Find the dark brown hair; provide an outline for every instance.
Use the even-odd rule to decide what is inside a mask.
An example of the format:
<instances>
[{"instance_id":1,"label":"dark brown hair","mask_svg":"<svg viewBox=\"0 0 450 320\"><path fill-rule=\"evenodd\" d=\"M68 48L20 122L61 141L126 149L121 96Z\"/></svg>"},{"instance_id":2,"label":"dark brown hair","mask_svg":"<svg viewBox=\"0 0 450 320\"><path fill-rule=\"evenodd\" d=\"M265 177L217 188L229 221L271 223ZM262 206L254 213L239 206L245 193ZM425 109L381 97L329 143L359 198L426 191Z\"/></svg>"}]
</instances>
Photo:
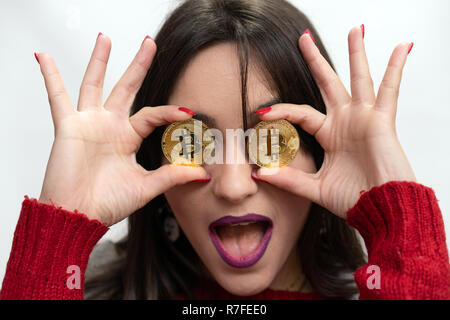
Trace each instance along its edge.
<instances>
[{"instance_id":1,"label":"dark brown hair","mask_svg":"<svg viewBox=\"0 0 450 320\"><path fill-rule=\"evenodd\" d=\"M332 65L330 59L318 34L307 17L287 1L281 0L188 0L182 1L168 17L155 38L157 53L133 104L131 115L145 106L166 105L176 80L189 61L202 49L220 42L231 42L236 44L240 61L242 85L242 106L244 117L244 130L247 129L246 115L247 97L247 74L250 57L259 66L282 102L300 104L308 104L325 114L326 109L319 90L298 47L298 38L308 28L314 36L316 44L324 57ZM129 217L129 232L124 247L126 258L119 280L116 297L127 299L173 299L178 294L191 295L193 282L200 277L201 261L182 232L180 238L172 244L163 231L164 207L168 205L164 195L160 195ZM351 274L358 267L365 263L365 257L355 231L342 219L313 203L309 215L298 242L303 271L315 292L329 298L350 298L358 292ZM136 156L138 163L148 170L160 167L162 156L160 142L164 127L160 127L144 140ZM302 142L303 151L313 156L317 168L321 167L325 153L314 138L296 126Z\"/></svg>"}]
</instances>

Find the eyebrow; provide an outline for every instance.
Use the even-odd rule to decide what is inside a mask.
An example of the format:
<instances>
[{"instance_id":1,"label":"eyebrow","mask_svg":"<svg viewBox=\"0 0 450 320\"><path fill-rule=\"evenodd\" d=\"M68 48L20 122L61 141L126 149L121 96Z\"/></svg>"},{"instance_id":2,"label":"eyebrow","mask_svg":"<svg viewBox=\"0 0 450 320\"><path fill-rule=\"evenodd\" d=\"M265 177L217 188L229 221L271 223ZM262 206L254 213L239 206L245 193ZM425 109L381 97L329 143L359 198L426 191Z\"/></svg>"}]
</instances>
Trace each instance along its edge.
<instances>
[{"instance_id":1,"label":"eyebrow","mask_svg":"<svg viewBox=\"0 0 450 320\"><path fill-rule=\"evenodd\" d=\"M283 102L282 101L281 99L277 97L278 98L272 99L272 100L260 105L255 109L250 112L247 117L250 128L251 127L259 121L259 119L258 115L254 114L254 111L279 103ZM205 113L199 112L196 111L196 115L193 118L201 121L207 125L209 127L217 127L217 122L215 118Z\"/></svg>"},{"instance_id":2,"label":"eyebrow","mask_svg":"<svg viewBox=\"0 0 450 320\"><path fill-rule=\"evenodd\" d=\"M252 127L257 124L256 123L260 121L259 116L254 113L256 111L260 109L268 107L278 103L281 103L282 101L278 96L270 101L267 102L259 106L254 110L251 110L250 114L247 116L248 124L249 127Z\"/></svg>"},{"instance_id":3,"label":"eyebrow","mask_svg":"<svg viewBox=\"0 0 450 320\"><path fill-rule=\"evenodd\" d=\"M197 114L193 116L193 119L196 119L201 121L206 125L211 128L211 127L215 127L217 126L217 122L215 118L210 116L207 114L201 112L195 111L196 113Z\"/></svg>"}]
</instances>

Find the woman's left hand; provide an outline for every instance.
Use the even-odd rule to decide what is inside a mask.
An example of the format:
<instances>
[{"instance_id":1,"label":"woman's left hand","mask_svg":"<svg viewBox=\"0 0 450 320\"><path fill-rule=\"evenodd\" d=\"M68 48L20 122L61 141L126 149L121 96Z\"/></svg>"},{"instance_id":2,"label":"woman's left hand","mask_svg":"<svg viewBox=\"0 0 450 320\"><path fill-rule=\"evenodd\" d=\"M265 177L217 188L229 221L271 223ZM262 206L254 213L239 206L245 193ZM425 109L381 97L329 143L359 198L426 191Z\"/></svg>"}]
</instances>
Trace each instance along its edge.
<instances>
[{"instance_id":1,"label":"woman's left hand","mask_svg":"<svg viewBox=\"0 0 450 320\"><path fill-rule=\"evenodd\" d=\"M285 119L300 126L307 132L314 136L325 152L323 165L317 173L309 173L287 166L278 168L275 173L261 167L256 173L257 177L274 185L309 199L345 219L348 211L358 200L361 192L390 181L416 181L415 175L399 142L396 132L395 123L398 96L403 67L413 43L403 43L397 46L392 54L386 71L376 97L375 95L364 46L362 28L356 27L349 32L348 38L351 76L351 97L331 67L320 53L309 34L305 33L299 39L299 46L321 92L327 111L327 116L308 105L275 104L270 111L259 115L262 120Z\"/></svg>"}]
</instances>

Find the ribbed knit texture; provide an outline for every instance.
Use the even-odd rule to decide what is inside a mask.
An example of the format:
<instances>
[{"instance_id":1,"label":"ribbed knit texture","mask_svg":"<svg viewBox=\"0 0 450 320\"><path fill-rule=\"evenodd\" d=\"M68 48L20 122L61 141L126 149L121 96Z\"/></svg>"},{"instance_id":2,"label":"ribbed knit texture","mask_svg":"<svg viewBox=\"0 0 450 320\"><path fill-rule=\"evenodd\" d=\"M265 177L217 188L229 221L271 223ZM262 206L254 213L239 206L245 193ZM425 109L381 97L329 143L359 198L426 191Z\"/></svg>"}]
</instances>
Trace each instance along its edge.
<instances>
[{"instance_id":1,"label":"ribbed knit texture","mask_svg":"<svg viewBox=\"0 0 450 320\"><path fill-rule=\"evenodd\" d=\"M450 299L450 267L443 220L434 191L430 188L414 182L400 182L392 181L381 186L374 187L368 192L364 192L355 206L348 211L347 218L347 223L357 229L363 238L368 252L368 263L355 272L354 277L360 291L360 299ZM374 271L367 268L372 265L378 266L380 271L380 288L369 289L367 281Z\"/></svg>"},{"instance_id":2,"label":"ribbed knit texture","mask_svg":"<svg viewBox=\"0 0 450 320\"><path fill-rule=\"evenodd\" d=\"M450 268L442 216L433 190L418 183L393 181L364 192L356 204L348 211L347 222L358 230L364 239L368 253L368 264L360 268L353 274L360 291L360 299L450 299ZM0 294L0 299L83 299L84 275L89 256L94 246L108 229L98 221L88 219L84 214L66 211L62 208L40 203L25 196L13 240L12 248ZM227 292L215 283L204 283L193 289L194 296L200 299L320 299L320 295L267 289L260 293L250 297L238 297ZM67 285L68 274L66 269L72 264L81 267L81 289L69 289ZM367 280L373 274L366 272L371 265L379 266L380 273L380 288L368 289Z\"/></svg>"},{"instance_id":3,"label":"ribbed knit texture","mask_svg":"<svg viewBox=\"0 0 450 320\"><path fill-rule=\"evenodd\" d=\"M94 246L108 229L98 221L89 219L84 215L76 211L70 212L58 207L41 203L34 199L30 199L25 195L20 216L14 235L12 248L0 294L0 299L83 299L84 274L90 254ZM81 273L81 288L68 289L67 280L74 273L67 268L72 265L79 266Z\"/></svg>"}]
</instances>

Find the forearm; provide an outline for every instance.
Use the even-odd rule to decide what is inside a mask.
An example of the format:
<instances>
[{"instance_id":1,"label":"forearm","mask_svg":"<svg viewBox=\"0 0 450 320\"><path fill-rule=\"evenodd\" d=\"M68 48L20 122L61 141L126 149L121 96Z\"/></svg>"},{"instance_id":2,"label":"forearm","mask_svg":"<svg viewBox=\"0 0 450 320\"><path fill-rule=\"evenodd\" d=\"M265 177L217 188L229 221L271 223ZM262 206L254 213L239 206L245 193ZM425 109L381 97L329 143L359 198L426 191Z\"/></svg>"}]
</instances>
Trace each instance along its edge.
<instances>
[{"instance_id":1,"label":"forearm","mask_svg":"<svg viewBox=\"0 0 450 320\"><path fill-rule=\"evenodd\" d=\"M375 187L368 192L363 193L356 205L348 211L347 222L359 231L364 239L368 253L368 263L357 270L354 276L360 291L360 299L450 299L450 268L443 221L436 197L432 189L413 182L391 182Z\"/></svg>"},{"instance_id":2,"label":"forearm","mask_svg":"<svg viewBox=\"0 0 450 320\"><path fill-rule=\"evenodd\" d=\"M90 220L83 214L76 212L72 212L36 201L25 196L18 223L15 230L12 248L0 294L0 299L83 299L84 274L90 254L94 246L108 229L107 227L95 220Z\"/></svg>"}]
</instances>

